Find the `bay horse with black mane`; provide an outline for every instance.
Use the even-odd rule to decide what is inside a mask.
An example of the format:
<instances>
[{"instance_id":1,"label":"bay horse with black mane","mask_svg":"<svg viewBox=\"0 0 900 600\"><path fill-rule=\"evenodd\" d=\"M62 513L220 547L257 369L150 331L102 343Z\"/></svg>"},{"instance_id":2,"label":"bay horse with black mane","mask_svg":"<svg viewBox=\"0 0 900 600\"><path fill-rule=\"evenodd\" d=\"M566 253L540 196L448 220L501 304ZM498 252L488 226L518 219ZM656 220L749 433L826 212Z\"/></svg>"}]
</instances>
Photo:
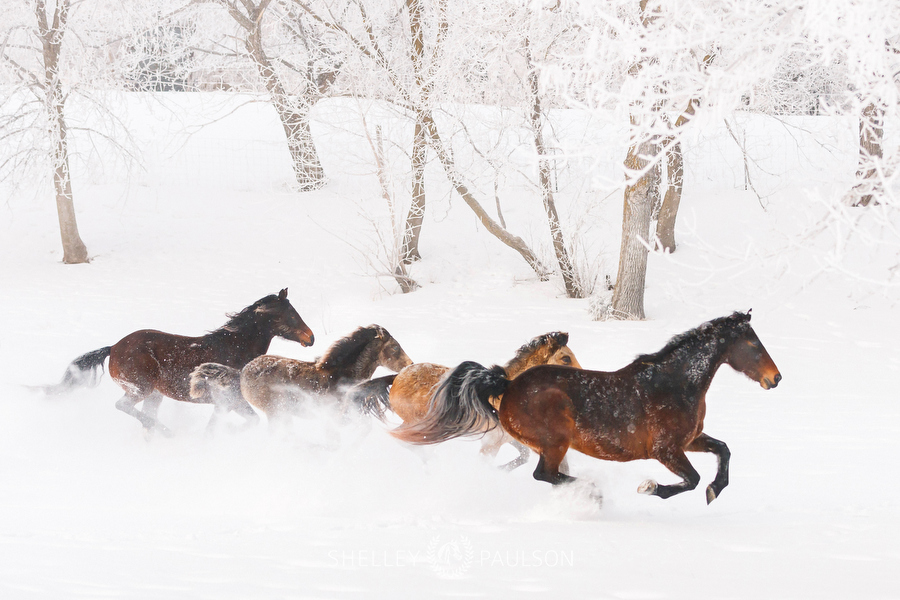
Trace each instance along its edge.
<instances>
[{"instance_id":1,"label":"bay horse with black mane","mask_svg":"<svg viewBox=\"0 0 900 600\"><path fill-rule=\"evenodd\" d=\"M195 401L209 402L214 398L241 398L266 414L270 423L287 418L300 407L307 397L333 395L340 401L344 390L369 378L379 366L398 371L411 364L411 360L399 344L383 326L371 325L358 329L331 345L324 355L315 361L302 361L280 356L266 355L254 359L241 369L210 363L198 366L191 375L191 394Z\"/></svg>"},{"instance_id":2,"label":"bay horse with black mane","mask_svg":"<svg viewBox=\"0 0 900 600\"><path fill-rule=\"evenodd\" d=\"M451 367L430 363L416 363L404 368L396 374L378 378L359 384L348 392L348 401L381 420L385 420L385 409L391 410L407 424L413 424L422 420L427 414L432 395L444 376L450 371ZM520 347L512 359L503 366L505 375L510 381L531 367L546 364L581 367L568 344L568 332L551 332L536 337ZM482 455L495 457L503 444L509 443L519 452L519 456L500 467L510 471L527 462L530 451L498 427L486 432L482 442ZM502 398L491 398L492 405L497 408Z\"/></svg>"},{"instance_id":3,"label":"bay horse with black mane","mask_svg":"<svg viewBox=\"0 0 900 600\"><path fill-rule=\"evenodd\" d=\"M665 486L649 479L639 486L638 492L666 498L695 488L701 479L684 452L711 452L718 457L717 475L706 491L707 503L712 502L727 484L730 453L726 444L703 433L707 392L718 368L725 363L768 389L776 387L783 377L750 325L749 311L716 319L675 337L658 352L637 357L630 365L613 372L579 370L558 366L541 366L530 369L511 382L498 367L488 369L474 362L463 363L447 376L435 394L428 416L419 424L401 427L391 433L401 440L418 444L430 444L483 431L487 427L501 425L506 432L541 455L533 477L558 485L575 480L558 469L569 448L599 459L618 461L655 459L683 479L680 483ZM504 394L498 411L493 409L488 398Z\"/></svg>"},{"instance_id":4,"label":"bay horse with black mane","mask_svg":"<svg viewBox=\"0 0 900 600\"><path fill-rule=\"evenodd\" d=\"M95 385L101 376L104 362L108 356L110 376L127 392L115 405L118 409L136 418L149 430L155 429L169 436L170 432L156 417L163 395L180 401L196 402L190 395L189 375L201 363L213 361L240 369L252 359L265 353L275 335L310 347L314 342L314 335L288 300L286 288L276 294L266 296L237 313L230 314L228 322L220 328L200 337L189 337L152 330L140 330L129 334L113 345L84 354L73 361L59 384L42 388L46 393L58 394L83 385ZM238 412L248 419L258 419L251 407L237 403L226 407ZM135 406L143 401L142 411Z\"/></svg>"}]
</instances>

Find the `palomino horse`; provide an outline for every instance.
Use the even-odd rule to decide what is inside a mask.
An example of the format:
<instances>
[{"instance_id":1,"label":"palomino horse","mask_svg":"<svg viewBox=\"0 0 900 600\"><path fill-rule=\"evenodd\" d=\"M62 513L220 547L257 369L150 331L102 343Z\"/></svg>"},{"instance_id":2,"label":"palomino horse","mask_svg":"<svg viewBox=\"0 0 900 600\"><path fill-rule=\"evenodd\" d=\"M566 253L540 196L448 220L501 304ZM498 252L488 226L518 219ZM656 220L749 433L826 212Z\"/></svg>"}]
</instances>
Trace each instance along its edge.
<instances>
[{"instance_id":1,"label":"palomino horse","mask_svg":"<svg viewBox=\"0 0 900 600\"><path fill-rule=\"evenodd\" d=\"M359 405L380 419L384 421L383 407L391 410L407 424L419 423L428 412L432 394L442 379L451 369L445 366L428 363L416 363L405 368L397 374L379 378L358 385L349 395L349 400ZM568 345L568 333L554 332L538 336L519 348L515 355L503 368L506 377L511 380L533 366L548 364L581 367ZM495 457L503 443L511 443L519 452L519 456L501 467L510 471L527 462L529 454L528 448L520 444L501 429L495 428L486 432L482 442L482 453L491 457ZM502 400L499 396L490 399L495 410Z\"/></svg>"},{"instance_id":2,"label":"palomino horse","mask_svg":"<svg viewBox=\"0 0 900 600\"><path fill-rule=\"evenodd\" d=\"M322 357L313 362L306 362L278 356L264 355L251 361L240 370L212 363L200 365L191 375L191 393L196 401L209 402L216 398L242 398L266 414L270 422L287 417L298 408L306 397L343 393L344 389L371 377L378 366L398 371L411 364L411 360L402 348L386 329L376 324L359 328L349 335L333 344Z\"/></svg>"},{"instance_id":3,"label":"palomino horse","mask_svg":"<svg viewBox=\"0 0 900 600\"><path fill-rule=\"evenodd\" d=\"M682 478L682 483L667 486L648 479L637 491L664 498L696 488L701 478L685 455L685 451L714 453L719 463L715 480L707 487L707 502L714 500L728 483L729 451L726 444L703 433L706 393L718 368L726 363L767 389L776 387L782 376L750 325L750 312L716 319L675 337L657 353L640 356L631 364L615 372L586 371L556 366L536 366L511 382L498 367L487 369L476 363L464 363L457 367L437 390L428 416L420 423L393 431L393 435L410 443L428 444L483 431L485 427L500 425L515 438L541 454L533 477L556 485L574 480L558 469L569 447L599 459L619 461L654 459ZM493 408L488 398L504 394L498 412Z\"/></svg>"},{"instance_id":4,"label":"palomino horse","mask_svg":"<svg viewBox=\"0 0 900 600\"><path fill-rule=\"evenodd\" d=\"M151 330L142 330L129 334L113 345L84 354L73 361L59 384L42 388L48 393L60 393L82 385L97 383L104 361L109 356L109 374L127 393L115 404L118 409L136 418L149 430L156 429L169 436L170 431L157 420L156 415L163 395L181 401L196 402L189 395L189 377L192 370L202 363L214 361L236 368L241 368L252 359L266 352L273 337L278 336L310 347L314 342L314 336L287 298L287 289L282 289L279 294L266 296L237 313L228 315L230 320L223 326L201 337L188 337ZM249 406L235 404L228 407L239 412L248 419L259 419ZM142 411L135 406L143 401Z\"/></svg>"}]
</instances>

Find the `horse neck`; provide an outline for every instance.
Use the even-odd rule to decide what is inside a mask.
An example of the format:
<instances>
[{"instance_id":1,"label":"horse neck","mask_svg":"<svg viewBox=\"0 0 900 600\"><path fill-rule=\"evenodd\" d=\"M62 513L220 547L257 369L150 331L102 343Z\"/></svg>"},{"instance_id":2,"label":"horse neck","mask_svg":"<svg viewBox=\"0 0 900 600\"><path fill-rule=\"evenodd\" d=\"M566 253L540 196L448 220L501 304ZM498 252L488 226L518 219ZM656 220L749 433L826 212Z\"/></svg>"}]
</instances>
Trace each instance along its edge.
<instances>
[{"instance_id":1,"label":"horse neck","mask_svg":"<svg viewBox=\"0 0 900 600\"><path fill-rule=\"evenodd\" d=\"M266 353L274 336L270 328L263 324L253 322L233 330L221 329L209 335L221 340L223 347L228 349L238 361L248 362L254 358Z\"/></svg>"},{"instance_id":2,"label":"horse neck","mask_svg":"<svg viewBox=\"0 0 900 600\"><path fill-rule=\"evenodd\" d=\"M513 379L523 372L532 367L544 364L549 360L549 354L546 348L540 348L538 351L532 352L524 356L516 356L507 363L504 368L507 374L508 379Z\"/></svg>"},{"instance_id":3,"label":"horse neck","mask_svg":"<svg viewBox=\"0 0 900 600\"><path fill-rule=\"evenodd\" d=\"M659 364L665 371L684 374L690 387L704 393L708 389L715 374L724 361L726 353L731 342L719 335L713 335L702 341L698 345L690 344L685 344L671 351Z\"/></svg>"},{"instance_id":4,"label":"horse neck","mask_svg":"<svg viewBox=\"0 0 900 600\"><path fill-rule=\"evenodd\" d=\"M356 382L365 380L371 378L378 366L378 357L380 349L379 345L374 343L369 343L362 347L355 358L348 359L347 363L324 370L330 371L329 375L332 379L351 380Z\"/></svg>"}]
</instances>

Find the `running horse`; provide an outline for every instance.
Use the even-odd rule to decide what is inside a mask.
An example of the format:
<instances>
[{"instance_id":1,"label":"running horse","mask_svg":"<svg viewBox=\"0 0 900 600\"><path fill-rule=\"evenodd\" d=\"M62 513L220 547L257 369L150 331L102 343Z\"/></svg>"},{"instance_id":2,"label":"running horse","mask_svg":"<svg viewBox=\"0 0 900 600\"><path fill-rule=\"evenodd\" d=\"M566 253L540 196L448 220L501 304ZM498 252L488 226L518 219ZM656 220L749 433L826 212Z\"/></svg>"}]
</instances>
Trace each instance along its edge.
<instances>
[{"instance_id":1,"label":"running horse","mask_svg":"<svg viewBox=\"0 0 900 600\"><path fill-rule=\"evenodd\" d=\"M59 384L42 388L46 393L57 394L85 385L96 385L102 373L104 361L109 358L109 374L125 391L125 395L116 403L115 407L139 420L147 430L155 430L170 436L171 431L159 422L156 417L163 395L181 401L196 402L189 394L189 377L194 368L203 363L213 361L240 369L251 360L267 351L272 339L276 336L308 346L314 344L314 335L288 300L286 288L276 294L266 296L237 313L230 314L228 323L201 337L189 337L152 330L140 330L129 334L113 345L84 354L73 361ZM227 406L249 419L259 419L245 402ZM135 406L143 401L142 411Z\"/></svg>"},{"instance_id":2,"label":"running horse","mask_svg":"<svg viewBox=\"0 0 900 600\"><path fill-rule=\"evenodd\" d=\"M377 324L359 328L330 346L324 355L315 361L302 361L284 357L269 355L260 356L239 369L213 363L200 364L191 375L191 394L195 401L206 402L232 402L234 398L241 398L266 414L270 424L288 417L302 407L303 401L309 397L332 395L340 396L348 387L370 378L379 365L397 372L411 364L411 360L399 344L386 329Z\"/></svg>"},{"instance_id":3,"label":"running horse","mask_svg":"<svg viewBox=\"0 0 900 600\"><path fill-rule=\"evenodd\" d=\"M559 366L538 366L510 381L497 366L489 369L472 362L460 364L437 389L428 415L421 423L391 432L400 439L416 444L429 444L482 431L486 427L499 425L515 438L541 455L533 477L558 485L575 480L558 469L569 448L599 459L618 461L655 459L683 480L679 483L665 486L649 479L639 486L638 492L665 498L697 488L701 477L685 456L685 451L715 453L718 464L716 477L706 490L707 504L713 501L728 483L729 451L726 444L703 433L707 391L718 368L724 363L768 389L776 387L783 377L750 325L750 312L718 318L677 336L657 353L639 356L629 365L615 372L577 370ZM498 411L491 406L489 397L504 394Z\"/></svg>"},{"instance_id":4,"label":"running horse","mask_svg":"<svg viewBox=\"0 0 900 600\"><path fill-rule=\"evenodd\" d=\"M405 368L395 375L378 378L360 384L348 393L349 401L384 421L384 409L389 409L399 416L405 424L411 425L420 422L428 412L431 397L441 380L452 368L430 363L416 363ZM581 368L572 350L567 346L569 334L562 332L551 332L534 338L519 348L513 358L503 367L506 377L511 380L533 366L548 364ZM527 462L530 453L527 447L522 445L499 428L494 428L485 432L481 453L494 458L503 444L509 443L518 450L519 456L500 467L510 471ZM496 410L502 399L498 396L491 398L492 407Z\"/></svg>"}]
</instances>

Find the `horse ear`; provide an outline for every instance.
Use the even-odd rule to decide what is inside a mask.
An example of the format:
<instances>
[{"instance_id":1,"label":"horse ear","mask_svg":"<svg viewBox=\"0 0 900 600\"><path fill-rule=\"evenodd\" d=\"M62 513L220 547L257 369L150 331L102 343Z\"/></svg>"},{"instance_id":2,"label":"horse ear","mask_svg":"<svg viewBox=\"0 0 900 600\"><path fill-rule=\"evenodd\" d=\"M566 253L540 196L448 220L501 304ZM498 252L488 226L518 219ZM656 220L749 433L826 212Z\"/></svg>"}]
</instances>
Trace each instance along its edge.
<instances>
[{"instance_id":1,"label":"horse ear","mask_svg":"<svg viewBox=\"0 0 900 600\"><path fill-rule=\"evenodd\" d=\"M279 300L284 300L287 298L288 290L286 287L279 292L278 297Z\"/></svg>"}]
</instances>

